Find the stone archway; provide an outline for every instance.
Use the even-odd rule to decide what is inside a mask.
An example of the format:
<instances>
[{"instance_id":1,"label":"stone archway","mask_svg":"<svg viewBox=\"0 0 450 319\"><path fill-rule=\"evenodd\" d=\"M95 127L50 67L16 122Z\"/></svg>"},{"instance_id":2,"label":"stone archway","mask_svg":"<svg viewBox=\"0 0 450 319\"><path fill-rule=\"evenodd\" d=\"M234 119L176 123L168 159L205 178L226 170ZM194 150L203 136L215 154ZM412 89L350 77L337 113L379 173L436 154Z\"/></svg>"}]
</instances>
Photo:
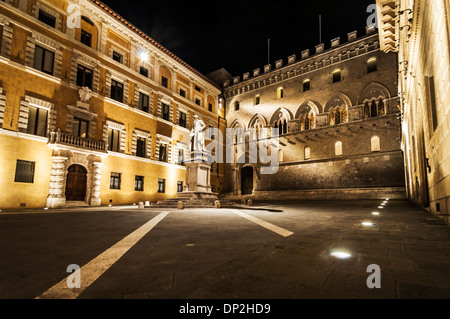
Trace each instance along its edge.
<instances>
[{"instance_id":1,"label":"stone archway","mask_svg":"<svg viewBox=\"0 0 450 319\"><path fill-rule=\"evenodd\" d=\"M253 194L254 183L253 178L253 167L251 166L246 166L241 169L241 195L249 195Z\"/></svg>"}]
</instances>

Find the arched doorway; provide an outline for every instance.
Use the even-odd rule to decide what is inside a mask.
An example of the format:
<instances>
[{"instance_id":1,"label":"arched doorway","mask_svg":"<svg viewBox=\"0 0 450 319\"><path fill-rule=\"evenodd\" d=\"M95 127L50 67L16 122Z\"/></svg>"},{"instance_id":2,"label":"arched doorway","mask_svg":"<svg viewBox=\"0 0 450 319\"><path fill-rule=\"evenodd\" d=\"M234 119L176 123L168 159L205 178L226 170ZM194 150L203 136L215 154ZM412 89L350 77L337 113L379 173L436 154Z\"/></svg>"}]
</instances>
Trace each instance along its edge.
<instances>
[{"instance_id":1,"label":"arched doorway","mask_svg":"<svg viewBox=\"0 0 450 319\"><path fill-rule=\"evenodd\" d=\"M251 167L244 167L241 171L241 194L244 195L248 195L253 193L253 168Z\"/></svg>"},{"instance_id":2,"label":"arched doorway","mask_svg":"<svg viewBox=\"0 0 450 319\"><path fill-rule=\"evenodd\" d=\"M74 164L69 167L66 182L66 201L84 201L86 196L87 175L87 171L84 167L80 165Z\"/></svg>"}]
</instances>

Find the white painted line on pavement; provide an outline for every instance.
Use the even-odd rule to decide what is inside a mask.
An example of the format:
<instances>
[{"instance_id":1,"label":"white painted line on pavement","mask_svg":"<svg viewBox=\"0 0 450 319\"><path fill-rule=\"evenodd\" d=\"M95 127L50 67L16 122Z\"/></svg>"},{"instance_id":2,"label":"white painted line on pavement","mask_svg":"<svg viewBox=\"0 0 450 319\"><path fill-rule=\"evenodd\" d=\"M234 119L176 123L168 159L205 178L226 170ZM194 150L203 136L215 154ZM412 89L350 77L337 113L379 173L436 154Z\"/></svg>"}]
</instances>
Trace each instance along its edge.
<instances>
[{"instance_id":1,"label":"white painted line on pavement","mask_svg":"<svg viewBox=\"0 0 450 319\"><path fill-rule=\"evenodd\" d=\"M255 223L282 236L287 237L295 233L292 232L287 230L267 222L250 215L249 215L238 210L230 210L234 213Z\"/></svg>"},{"instance_id":2,"label":"white painted line on pavement","mask_svg":"<svg viewBox=\"0 0 450 319\"><path fill-rule=\"evenodd\" d=\"M87 288L94 282L107 270L115 263L130 249L150 231L170 213L168 212L162 212L151 220L127 236L82 267L76 272L81 272L81 288L68 288L67 283L67 277L35 299L75 299ZM75 272L69 276L77 274Z\"/></svg>"}]
</instances>

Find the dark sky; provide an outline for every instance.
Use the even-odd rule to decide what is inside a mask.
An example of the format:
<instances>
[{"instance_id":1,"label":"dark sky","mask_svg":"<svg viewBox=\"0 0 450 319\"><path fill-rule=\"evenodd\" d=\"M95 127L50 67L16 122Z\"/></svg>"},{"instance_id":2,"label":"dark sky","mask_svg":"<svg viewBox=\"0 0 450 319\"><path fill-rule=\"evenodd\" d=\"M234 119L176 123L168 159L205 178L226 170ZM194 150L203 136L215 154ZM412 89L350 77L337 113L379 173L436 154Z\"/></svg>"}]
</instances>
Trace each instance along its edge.
<instances>
[{"instance_id":1,"label":"dark sky","mask_svg":"<svg viewBox=\"0 0 450 319\"><path fill-rule=\"evenodd\" d=\"M101 0L108 6L200 72L206 74L222 67L226 68L234 77L257 68L261 68L268 63L268 41L270 37L270 64L282 58L286 64L288 55L296 54L299 58L302 50L308 49L315 53L315 45L319 44L319 15L322 15L322 40L326 49L330 47L330 40L341 36L341 43L346 41L348 32L358 30L358 36L364 35L368 16L367 7L376 0L352 0L340 1L336 0L258 1L170 0Z\"/></svg>"}]
</instances>

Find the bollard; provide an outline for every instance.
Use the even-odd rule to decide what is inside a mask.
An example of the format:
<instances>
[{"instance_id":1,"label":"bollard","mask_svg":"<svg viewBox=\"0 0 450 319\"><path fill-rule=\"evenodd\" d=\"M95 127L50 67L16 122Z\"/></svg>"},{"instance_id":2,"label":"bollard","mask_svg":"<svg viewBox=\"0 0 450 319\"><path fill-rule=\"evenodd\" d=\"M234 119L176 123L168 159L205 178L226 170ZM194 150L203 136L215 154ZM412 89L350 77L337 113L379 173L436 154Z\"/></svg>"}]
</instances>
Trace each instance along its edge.
<instances>
[{"instance_id":1,"label":"bollard","mask_svg":"<svg viewBox=\"0 0 450 319\"><path fill-rule=\"evenodd\" d=\"M139 202L138 207L138 209L144 209L144 203L143 202Z\"/></svg>"},{"instance_id":2,"label":"bollard","mask_svg":"<svg viewBox=\"0 0 450 319\"><path fill-rule=\"evenodd\" d=\"M220 208L220 201L218 200L217 199L214 203L215 208Z\"/></svg>"},{"instance_id":3,"label":"bollard","mask_svg":"<svg viewBox=\"0 0 450 319\"><path fill-rule=\"evenodd\" d=\"M145 203L145 207L149 207L150 205L150 201L146 201Z\"/></svg>"},{"instance_id":4,"label":"bollard","mask_svg":"<svg viewBox=\"0 0 450 319\"><path fill-rule=\"evenodd\" d=\"M249 199L247 202L247 206L252 206L253 202L252 199Z\"/></svg>"},{"instance_id":5,"label":"bollard","mask_svg":"<svg viewBox=\"0 0 450 319\"><path fill-rule=\"evenodd\" d=\"M177 209L182 210L184 207L184 203L182 201L178 201L177 205Z\"/></svg>"}]
</instances>

